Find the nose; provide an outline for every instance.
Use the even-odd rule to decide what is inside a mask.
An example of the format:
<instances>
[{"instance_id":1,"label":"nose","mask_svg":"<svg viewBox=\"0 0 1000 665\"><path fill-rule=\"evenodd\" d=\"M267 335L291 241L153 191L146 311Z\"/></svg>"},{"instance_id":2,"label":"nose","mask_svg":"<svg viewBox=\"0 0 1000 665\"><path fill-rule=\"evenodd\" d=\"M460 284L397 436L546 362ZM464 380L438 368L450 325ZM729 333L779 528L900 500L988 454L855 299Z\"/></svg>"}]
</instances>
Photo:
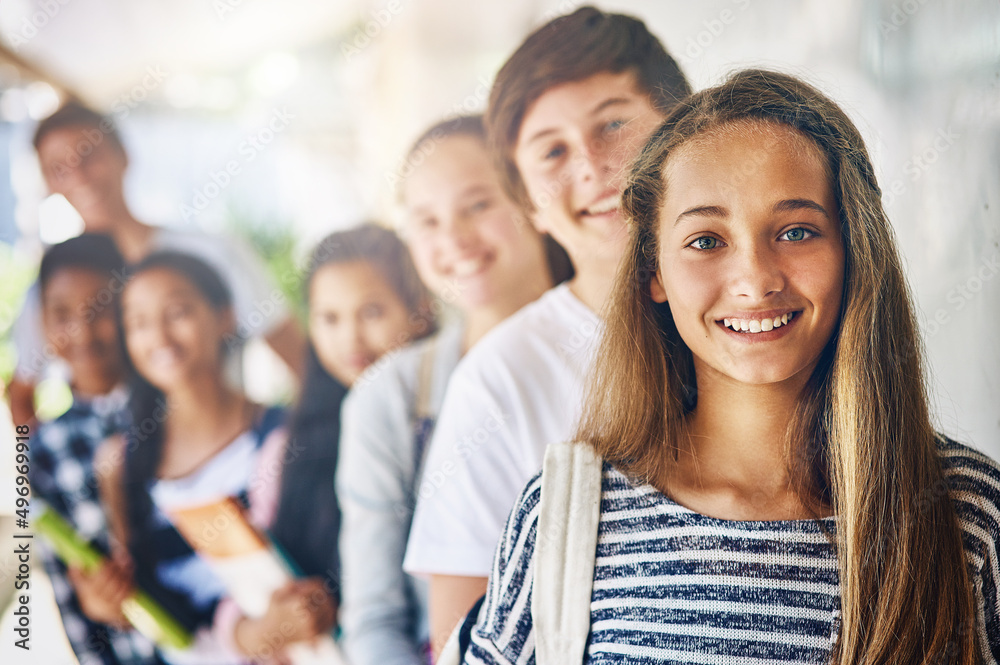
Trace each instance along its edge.
<instances>
[{"instance_id":1,"label":"nose","mask_svg":"<svg viewBox=\"0 0 1000 665\"><path fill-rule=\"evenodd\" d=\"M766 242L751 242L734 252L731 283L733 295L748 298L752 301L760 301L783 290L785 286L785 279L779 258L775 252L771 251Z\"/></svg>"},{"instance_id":2,"label":"nose","mask_svg":"<svg viewBox=\"0 0 1000 665\"><path fill-rule=\"evenodd\" d=\"M474 231L474 222L465 215L461 214L455 217L448 226L449 230L448 236L452 244L458 249L464 249L472 244L475 236Z\"/></svg>"},{"instance_id":3,"label":"nose","mask_svg":"<svg viewBox=\"0 0 1000 665\"><path fill-rule=\"evenodd\" d=\"M578 182L586 182L603 179L609 171L608 164L608 147L605 140L600 138L594 138L586 141L582 141L577 152L572 161L573 175Z\"/></svg>"},{"instance_id":4,"label":"nose","mask_svg":"<svg viewBox=\"0 0 1000 665\"><path fill-rule=\"evenodd\" d=\"M342 343L347 350L351 353L355 353L364 347L363 323L360 319L360 315L352 318L345 317L346 319L342 328Z\"/></svg>"}]
</instances>

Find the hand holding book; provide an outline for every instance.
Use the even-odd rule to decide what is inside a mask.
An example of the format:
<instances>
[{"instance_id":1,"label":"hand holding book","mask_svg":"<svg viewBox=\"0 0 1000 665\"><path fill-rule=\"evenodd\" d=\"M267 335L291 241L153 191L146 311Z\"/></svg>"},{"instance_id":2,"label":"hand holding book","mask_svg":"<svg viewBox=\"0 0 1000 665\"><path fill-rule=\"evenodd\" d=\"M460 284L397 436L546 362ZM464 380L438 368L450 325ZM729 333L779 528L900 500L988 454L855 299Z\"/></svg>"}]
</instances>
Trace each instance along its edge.
<instances>
[{"instance_id":1,"label":"hand holding book","mask_svg":"<svg viewBox=\"0 0 1000 665\"><path fill-rule=\"evenodd\" d=\"M273 593L265 615L255 618L246 617L237 624L235 641L245 653L259 657L281 650L288 644L299 642L314 643L332 629L336 616L336 609L321 580L316 578L291 580Z\"/></svg>"},{"instance_id":2,"label":"hand holding book","mask_svg":"<svg viewBox=\"0 0 1000 665\"><path fill-rule=\"evenodd\" d=\"M101 604L112 602L120 595L124 596L118 604L119 612L133 626L151 640L163 646L182 650L191 644L192 636L154 600L141 590L132 588L130 574L122 562L106 558L80 537L69 523L50 508L45 507L33 521L36 529L45 537L61 560L72 570L76 569L79 573L72 573L85 585L95 586L104 582L114 586L108 591L99 591ZM97 612L110 610L104 605Z\"/></svg>"},{"instance_id":3,"label":"hand holding book","mask_svg":"<svg viewBox=\"0 0 1000 665\"><path fill-rule=\"evenodd\" d=\"M122 610L122 605L133 593L132 575L129 567L109 558L104 560L95 568L89 569L81 566L69 565L68 576L73 586L84 614L93 621L110 625L120 629L126 628L129 623Z\"/></svg>"}]
</instances>

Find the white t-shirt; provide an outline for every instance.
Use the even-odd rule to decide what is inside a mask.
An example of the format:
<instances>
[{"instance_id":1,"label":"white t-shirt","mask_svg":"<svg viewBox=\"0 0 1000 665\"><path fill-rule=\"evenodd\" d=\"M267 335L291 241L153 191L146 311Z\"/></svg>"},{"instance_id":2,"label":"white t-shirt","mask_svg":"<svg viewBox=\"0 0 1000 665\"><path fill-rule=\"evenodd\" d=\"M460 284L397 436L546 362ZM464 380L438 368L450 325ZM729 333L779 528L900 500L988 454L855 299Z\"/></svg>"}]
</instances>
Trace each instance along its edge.
<instances>
[{"instance_id":1,"label":"white t-shirt","mask_svg":"<svg viewBox=\"0 0 1000 665\"><path fill-rule=\"evenodd\" d=\"M490 573L494 551L511 509L527 481L540 470L546 445L572 437L581 411L585 377L602 329L602 321L563 284L554 288L498 325L470 350L452 375L425 464L403 569L412 574L437 574L486 577Z\"/></svg>"},{"instance_id":2,"label":"white t-shirt","mask_svg":"<svg viewBox=\"0 0 1000 665\"><path fill-rule=\"evenodd\" d=\"M231 291L236 319L236 333L239 342L270 334L289 316L284 294L270 278L262 261L246 244L234 238L210 235L198 232L159 228L151 238L151 251L168 250L189 254L201 259L218 271ZM41 324L40 291L36 282L28 291L13 329L13 337L18 354L15 374L18 379L30 383L35 383L42 379L50 368L59 368L61 363L53 351L47 347ZM121 291L122 285L116 281L109 289L114 295Z\"/></svg>"}]
</instances>

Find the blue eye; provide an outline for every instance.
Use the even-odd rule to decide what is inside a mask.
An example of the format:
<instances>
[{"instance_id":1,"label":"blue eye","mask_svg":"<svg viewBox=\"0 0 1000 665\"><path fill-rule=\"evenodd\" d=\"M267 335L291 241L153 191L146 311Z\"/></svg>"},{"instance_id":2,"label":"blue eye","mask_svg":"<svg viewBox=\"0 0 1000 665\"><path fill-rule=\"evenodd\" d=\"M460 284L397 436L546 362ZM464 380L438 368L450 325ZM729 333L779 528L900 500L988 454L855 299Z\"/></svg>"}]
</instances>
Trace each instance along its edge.
<instances>
[{"instance_id":1,"label":"blue eye","mask_svg":"<svg viewBox=\"0 0 1000 665\"><path fill-rule=\"evenodd\" d=\"M816 234L804 228L794 228L785 232L780 238L790 241L795 242L801 241Z\"/></svg>"},{"instance_id":2,"label":"blue eye","mask_svg":"<svg viewBox=\"0 0 1000 665\"><path fill-rule=\"evenodd\" d=\"M543 158L547 160L555 159L563 155L564 150L562 146L557 146L552 148L544 154Z\"/></svg>"},{"instance_id":3,"label":"blue eye","mask_svg":"<svg viewBox=\"0 0 1000 665\"><path fill-rule=\"evenodd\" d=\"M687 246L702 250L708 250L715 249L719 243L718 239L710 236L705 236L698 238Z\"/></svg>"},{"instance_id":4,"label":"blue eye","mask_svg":"<svg viewBox=\"0 0 1000 665\"><path fill-rule=\"evenodd\" d=\"M482 199L471 205L469 209L471 213L478 213L487 210L491 207L491 201L488 199Z\"/></svg>"},{"instance_id":5,"label":"blue eye","mask_svg":"<svg viewBox=\"0 0 1000 665\"><path fill-rule=\"evenodd\" d=\"M604 131L610 133L618 130L625 126L625 122L622 120L614 120L607 123L604 128Z\"/></svg>"}]
</instances>

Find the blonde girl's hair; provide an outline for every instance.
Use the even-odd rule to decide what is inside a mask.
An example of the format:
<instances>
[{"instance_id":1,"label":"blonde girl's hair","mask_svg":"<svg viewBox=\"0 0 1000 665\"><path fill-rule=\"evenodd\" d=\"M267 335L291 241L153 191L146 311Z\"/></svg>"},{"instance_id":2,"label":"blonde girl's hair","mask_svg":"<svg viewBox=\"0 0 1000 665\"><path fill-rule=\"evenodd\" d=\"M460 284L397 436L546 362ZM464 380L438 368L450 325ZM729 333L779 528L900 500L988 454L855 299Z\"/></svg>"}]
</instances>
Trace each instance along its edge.
<instances>
[{"instance_id":1,"label":"blonde girl's hair","mask_svg":"<svg viewBox=\"0 0 1000 665\"><path fill-rule=\"evenodd\" d=\"M947 491L928 410L917 325L891 227L881 204L881 194L862 137L844 112L818 90L787 74L747 69L679 104L650 139L633 168L622 204L630 225L630 244L617 275L603 340L578 433L579 440L590 442L605 459L638 479L660 478L676 460L687 417L697 403L697 386L691 352L680 337L667 305L653 302L648 286L657 269L659 212L668 186L663 171L672 152L695 136L736 123L770 123L789 127L813 141L825 158L838 206L846 261L840 321L802 395L786 436L786 460L802 501L814 509L823 507L834 510L841 590L841 626L833 663L977 663L972 595L959 522Z\"/></svg>"}]
</instances>

